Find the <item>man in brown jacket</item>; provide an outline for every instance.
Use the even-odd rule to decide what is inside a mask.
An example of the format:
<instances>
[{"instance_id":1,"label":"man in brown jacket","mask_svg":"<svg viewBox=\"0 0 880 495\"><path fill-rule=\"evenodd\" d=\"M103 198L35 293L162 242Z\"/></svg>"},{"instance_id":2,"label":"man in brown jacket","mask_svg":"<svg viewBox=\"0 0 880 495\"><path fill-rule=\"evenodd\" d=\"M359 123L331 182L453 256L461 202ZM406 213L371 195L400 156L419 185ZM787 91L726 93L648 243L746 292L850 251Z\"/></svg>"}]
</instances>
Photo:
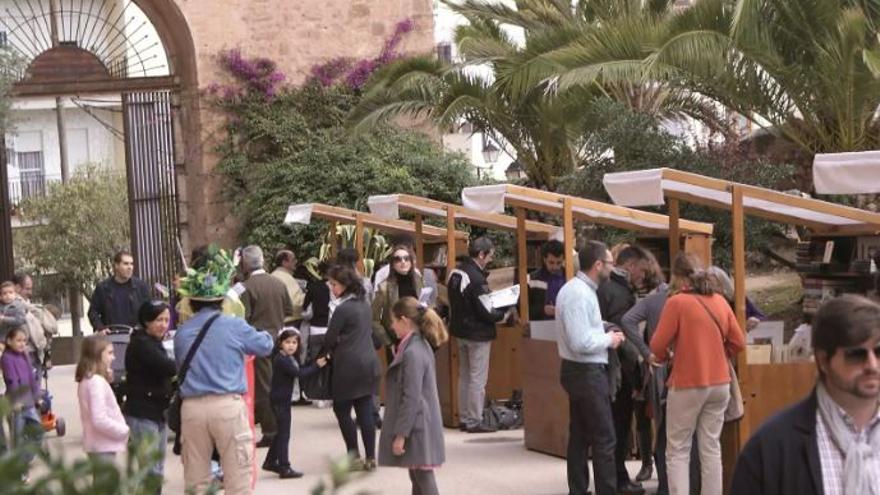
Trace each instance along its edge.
<instances>
[{"instance_id":1,"label":"man in brown jacket","mask_svg":"<svg viewBox=\"0 0 880 495\"><path fill-rule=\"evenodd\" d=\"M245 320L259 331L265 331L275 339L284 325L285 319L293 316L294 310L292 302L284 284L276 278L265 272L263 253L259 246L252 245L242 249L241 267L247 279L243 284L246 290L240 297L245 309ZM271 358L258 356L255 360L255 421L261 425L263 437L257 444L257 448L268 447L277 431L276 423L269 399L272 369Z\"/></svg>"}]
</instances>

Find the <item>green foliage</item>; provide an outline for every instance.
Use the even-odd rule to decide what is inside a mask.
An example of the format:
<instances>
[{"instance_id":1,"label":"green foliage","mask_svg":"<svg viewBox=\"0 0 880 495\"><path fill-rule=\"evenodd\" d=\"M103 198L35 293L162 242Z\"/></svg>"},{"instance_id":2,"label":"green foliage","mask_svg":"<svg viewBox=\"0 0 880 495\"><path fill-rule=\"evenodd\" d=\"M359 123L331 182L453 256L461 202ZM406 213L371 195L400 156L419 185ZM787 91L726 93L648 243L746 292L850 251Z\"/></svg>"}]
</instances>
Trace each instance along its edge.
<instances>
[{"instance_id":1,"label":"green foliage","mask_svg":"<svg viewBox=\"0 0 880 495\"><path fill-rule=\"evenodd\" d=\"M794 166L768 162L731 146L715 145L693 149L681 138L670 134L655 117L631 111L612 101L593 109L592 117L603 124L603 130L592 135L587 143L587 154L591 157L583 168L560 180L560 192L610 202L601 180L606 173L662 167L668 167L717 178L777 189L789 187ZM721 264L729 263L732 241L731 218L726 211L690 204L682 204L681 217L714 224L714 259ZM781 233L779 225L760 219L746 218L747 250L754 250L766 244L769 237ZM620 236L607 231L603 236Z\"/></svg>"},{"instance_id":2,"label":"green foliage","mask_svg":"<svg viewBox=\"0 0 880 495\"><path fill-rule=\"evenodd\" d=\"M64 288L73 288L89 296L98 282L112 270L112 258L117 250L127 247L130 237L126 176L92 165L78 168L75 175L67 183L55 182L47 184L46 196L29 198L20 205L21 222L29 226L17 230L14 238L15 252L29 270L41 274L57 274L51 278Z\"/></svg>"},{"instance_id":3,"label":"green foliage","mask_svg":"<svg viewBox=\"0 0 880 495\"><path fill-rule=\"evenodd\" d=\"M227 192L235 207L235 213L243 220L242 241L260 245L269 250L288 245L303 253L318 254L324 235L319 225L287 226L282 224L288 206L295 203L319 202L365 211L367 197L375 194L408 193L445 201L457 201L461 189L475 183L470 164L462 155L444 152L438 144L415 132L387 127L353 137L344 129L345 118L359 98L358 94L339 86L324 88L315 83L282 91L270 102L247 98L233 103L217 102L228 115L227 136L219 148L222 157L218 169L227 179Z\"/></svg>"},{"instance_id":4,"label":"green foliage","mask_svg":"<svg viewBox=\"0 0 880 495\"><path fill-rule=\"evenodd\" d=\"M8 97L8 93L14 83L19 79L23 65L23 60L11 46L2 46L0 49L0 127L9 130L13 128L14 122L9 122L9 113L12 102L12 98Z\"/></svg>"}]
</instances>

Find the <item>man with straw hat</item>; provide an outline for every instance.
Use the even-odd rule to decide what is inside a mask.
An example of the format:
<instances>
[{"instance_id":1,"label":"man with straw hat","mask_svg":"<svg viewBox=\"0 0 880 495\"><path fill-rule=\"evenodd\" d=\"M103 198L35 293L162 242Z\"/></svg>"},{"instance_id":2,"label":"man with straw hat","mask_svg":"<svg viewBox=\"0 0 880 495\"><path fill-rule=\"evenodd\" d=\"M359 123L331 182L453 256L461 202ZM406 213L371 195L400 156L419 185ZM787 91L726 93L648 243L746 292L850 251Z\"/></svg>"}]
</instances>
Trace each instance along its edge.
<instances>
[{"instance_id":1,"label":"man with straw hat","mask_svg":"<svg viewBox=\"0 0 880 495\"><path fill-rule=\"evenodd\" d=\"M254 457L253 434L249 423L247 407L243 396L246 392L245 355L268 356L274 347L270 334L258 331L243 319L221 314L221 307L235 269L234 263L225 251L211 246L207 261L197 269L189 269L179 288L180 295L188 297L194 315L179 328L174 339L175 356L178 367L179 395L183 400L181 411L182 458L186 490L202 494L211 482L210 460L215 445L219 453L224 474L224 485L226 494L250 494Z\"/></svg>"}]
</instances>

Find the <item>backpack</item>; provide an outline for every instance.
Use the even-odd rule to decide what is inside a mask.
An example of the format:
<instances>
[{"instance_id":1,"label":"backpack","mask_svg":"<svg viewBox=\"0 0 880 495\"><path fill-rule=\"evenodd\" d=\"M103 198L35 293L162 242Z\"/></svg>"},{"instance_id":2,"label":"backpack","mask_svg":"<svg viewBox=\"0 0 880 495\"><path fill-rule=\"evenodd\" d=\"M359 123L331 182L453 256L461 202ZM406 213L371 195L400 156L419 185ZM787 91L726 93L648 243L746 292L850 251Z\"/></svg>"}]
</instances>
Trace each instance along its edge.
<instances>
[{"instance_id":1,"label":"backpack","mask_svg":"<svg viewBox=\"0 0 880 495\"><path fill-rule=\"evenodd\" d=\"M523 426L523 421L521 391L514 391L513 397L508 401L490 401L484 408L482 425L490 429L503 430L509 430L518 429Z\"/></svg>"}]
</instances>

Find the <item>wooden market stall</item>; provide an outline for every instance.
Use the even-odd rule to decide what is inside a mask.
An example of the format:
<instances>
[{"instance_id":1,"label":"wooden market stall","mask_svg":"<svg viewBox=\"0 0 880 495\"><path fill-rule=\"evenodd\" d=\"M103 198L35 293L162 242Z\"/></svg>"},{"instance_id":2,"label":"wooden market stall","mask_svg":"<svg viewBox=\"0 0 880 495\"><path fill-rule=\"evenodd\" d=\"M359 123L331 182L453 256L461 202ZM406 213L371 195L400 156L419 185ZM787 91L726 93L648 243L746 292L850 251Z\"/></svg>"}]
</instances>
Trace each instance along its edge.
<instances>
[{"instance_id":1,"label":"wooden market stall","mask_svg":"<svg viewBox=\"0 0 880 495\"><path fill-rule=\"evenodd\" d=\"M481 212L457 205L405 194L371 196L367 202L371 212L383 218L396 219L403 213L414 215L416 228L416 257L423 260L422 234L417 230L424 227L424 217L443 218L447 223L447 231L455 228L456 222L517 233L518 229L518 218L502 214ZM491 400L510 398L514 390L522 389L521 372L522 363L520 345L524 325L518 324L502 324L498 326L498 336L491 348L489 376L486 391L487 398ZM443 420L446 427L455 427L459 424L458 411L458 350L451 336L450 344L440 348L437 353L437 366L438 384ZM533 221L524 221L522 240L547 241L560 233L560 227ZM447 248L445 272L447 276L454 269L457 253L466 252L451 245ZM519 253L525 254L524 248Z\"/></svg>"},{"instance_id":2,"label":"wooden market stall","mask_svg":"<svg viewBox=\"0 0 880 495\"><path fill-rule=\"evenodd\" d=\"M673 221L665 215L651 213L596 201L509 184L469 187L462 192L463 204L475 210L498 213L503 212L506 207L514 208L519 225L519 233L523 231L527 209L562 218L564 241L567 253L575 253L575 221L612 226L650 236L670 236L670 249L677 252L680 248L695 254L706 260L711 260L711 243L713 225L678 219ZM523 362L523 378L525 433L526 448L562 457L565 457L568 438L568 398L560 384L559 372L561 363L551 321L551 329L538 336L535 325L520 345ZM519 283L525 287L527 272L525 257L519 257ZM528 291L521 291L520 314L528 319ZM574 257L570 255L565 258L567 279L575 275ZM524 235L518 235L518 252L525 252ZM678 226L670 233L670 225Z\"/></svg>"},{"instance_id":3,"label":"wooden market stall","mask_svg":"<svg viewBox=\"0 0 880 495\"><path fill-rule=\"evenodd\" d=\"M679 202L689 202L731 211L733 222L733 276L735 284L735 310L741 325L745 328L745 242L744 217L750 215L785 224L806 227L814 239L820 239L825 247L825 241L835 239L849 251L855 251L855 243L843 240L877 235L880 231L880 214L841 205L784 193L764 188L712 178L666 168L606 174L603 181L607 191L615 203L632 207L662 205L666 199L671 212L678 212ZM738 376L745 401L745 417L739 422L728 425L725 429L724 448L726 478L740 449L755 429L771 415L805 397L814 386L816 374L813 362L782 362L767 364L748 363L747 353L741 353L737 359ZM861 276L857 265L849 263L833 272L826 272L821 262L815 266L817 277L839 278L844 279ZM670 226L670 234L676 227ZM834 264L824 263L829 268Z\"/></svg>"}]
</instances>

